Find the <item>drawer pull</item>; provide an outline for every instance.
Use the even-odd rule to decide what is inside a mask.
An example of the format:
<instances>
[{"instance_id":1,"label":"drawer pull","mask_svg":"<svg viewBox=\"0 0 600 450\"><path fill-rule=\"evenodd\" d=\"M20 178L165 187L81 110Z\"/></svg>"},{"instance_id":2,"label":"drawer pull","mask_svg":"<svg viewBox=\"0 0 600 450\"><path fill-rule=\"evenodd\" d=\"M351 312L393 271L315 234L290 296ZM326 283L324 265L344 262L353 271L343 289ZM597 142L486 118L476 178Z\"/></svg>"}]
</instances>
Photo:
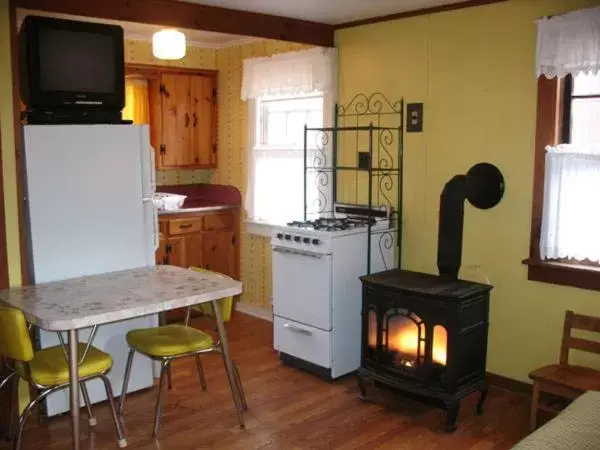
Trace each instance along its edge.
<instances>
[{"instance_id":1,"label":"drawer pull","mask_svg":"<svg viewBox=\"0 0 600 450\"><path fill-rule=\"evenodd\" d=\"M285 325L284 323L284 328L288 329L291 331L292 331L303 334L308 336L312 336L313 333L311 331L297 327L288 323L286 323Z\"/></svg>"},{"instance_id":2,"label":"drawer pull","mask_svg":"<svg viewBox=\"0 0 600 450\"><path fill-rule=\"evenodd\" d=\"M192 227L194 225L190 223L187 224L183 224L178 227L181 229L187 229Z\"/></svg>"}]
</instances>

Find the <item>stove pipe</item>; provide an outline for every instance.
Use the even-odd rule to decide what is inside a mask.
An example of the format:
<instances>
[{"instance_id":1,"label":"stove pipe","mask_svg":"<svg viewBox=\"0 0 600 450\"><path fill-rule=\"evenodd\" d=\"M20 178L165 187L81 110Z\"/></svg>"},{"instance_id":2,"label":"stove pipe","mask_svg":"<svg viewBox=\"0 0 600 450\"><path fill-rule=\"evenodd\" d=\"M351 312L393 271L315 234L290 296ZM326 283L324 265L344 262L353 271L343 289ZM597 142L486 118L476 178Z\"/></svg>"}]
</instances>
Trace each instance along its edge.
<instances>
[{"instance_id":1,"label":"stove pipe","mask_svg":"<svg viewBox=\"0 0 600 450\"><path fill-rule=\"evenodd\" d=\"M442 192L440 200L437 265L440 276L457 279L461 264L464 214L464 203L466 198L475 207L479 209L489 209L498 204L502 198L505 188L503 176L497 167L488 163L478 163L469 169L466 175L456 175L446 184Z\"/></svg>"},{"instance_id":2,"label":"stove pipe","mask_svg":"<svg viewBox=\"0 0 600 450\"><path fill-rule=\"evenodd\" d=\"M464 203L466 196L466 175L456 175L446 184L440 197L437 264L439 275L452 278L457 279L460 268L462 255L463 227L464 219Z\"/></svg>"}]
</instances>

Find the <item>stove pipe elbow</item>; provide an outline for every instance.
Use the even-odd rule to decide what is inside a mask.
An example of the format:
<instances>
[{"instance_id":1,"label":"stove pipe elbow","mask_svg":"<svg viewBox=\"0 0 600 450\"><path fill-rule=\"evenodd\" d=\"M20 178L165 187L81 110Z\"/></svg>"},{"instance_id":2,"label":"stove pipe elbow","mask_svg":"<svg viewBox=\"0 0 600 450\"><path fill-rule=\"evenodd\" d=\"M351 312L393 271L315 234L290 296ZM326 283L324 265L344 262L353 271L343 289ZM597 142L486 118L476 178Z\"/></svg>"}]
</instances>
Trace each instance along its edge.
<instances>
[{"instance_id":1,"label":"stove pipe elbow","mask_svg":"<svg viewBox=\"0 0 600 450\"><path fill-rule=\"evenodd\" d=\"M441 194L440 199L437 264L439 275L455 279L457 279L461 264L462 254L463 231L464 217L464 203L467 192L466 175L456 175L446 184Z\"/></svg>"}]
</instances>

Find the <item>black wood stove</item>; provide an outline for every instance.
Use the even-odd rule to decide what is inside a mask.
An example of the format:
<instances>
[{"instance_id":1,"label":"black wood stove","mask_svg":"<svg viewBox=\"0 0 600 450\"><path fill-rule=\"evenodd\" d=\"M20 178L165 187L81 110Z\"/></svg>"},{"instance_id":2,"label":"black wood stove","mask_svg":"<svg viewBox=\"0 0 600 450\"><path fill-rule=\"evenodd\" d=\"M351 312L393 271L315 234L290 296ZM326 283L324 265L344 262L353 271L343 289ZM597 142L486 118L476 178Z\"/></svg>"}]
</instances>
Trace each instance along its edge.
<instances>
[{"instance_id":1,"label":"black wood stove","mask_svg":"<svg viewBox=\"0 0 600 450\"><path fill-rule=\"evenodd\" d=\"M457 176L447 183L441 196L438 248L438 276L398 269L362 277L363 287L362 322L362 359L358 374L361 396L365 398L368 381L374 381L378 384L439 402L447 411L445 431L455 431L460 400L472 393L480 391L476 414L481 414L488 389L485 382L490 291L492 286L457 279L461 261L464 198L468 199L476 207L486 209L498 203L503 194L504 184L500 172L491 164L477 164L465 175Z\"/></svg>"}]
</instances>

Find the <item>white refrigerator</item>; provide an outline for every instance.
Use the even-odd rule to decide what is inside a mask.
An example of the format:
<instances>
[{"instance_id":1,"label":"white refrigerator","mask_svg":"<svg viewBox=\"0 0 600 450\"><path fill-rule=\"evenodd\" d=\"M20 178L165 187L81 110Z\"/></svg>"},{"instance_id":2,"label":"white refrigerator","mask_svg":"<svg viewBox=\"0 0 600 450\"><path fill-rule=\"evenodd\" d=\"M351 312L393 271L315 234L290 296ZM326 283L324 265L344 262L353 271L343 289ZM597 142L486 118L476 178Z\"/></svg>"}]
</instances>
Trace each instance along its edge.
<instances>
[{"instance_id":1,"label":"white refrigerator","mask_svg":"<svg viewBox=\"0 0 600 450\"><path fill-rule=\"evenodd\" d=\"M26 211L28 230L28 263L33 282L40 283L145 266L153 266L158 242L157 214L152 199L155 187L154 153L150 145L148 127L135 125L26 125L24 129ZM116 395L120 395L128 349L125 339L126 333L132 329L159 325L157 316L153 315L100 326L92 344L112 355L114 363L108 376ZM128 393L152 386L153 376L151 360L138 355L135 359ZM70 410L68 389L49 395L46 404L47 415L52 416ZM95 403L107 399L100 381L87 382L91 400ZM40 349L59 344L57 333L41 331L37 335ZM79 340L86 343L90 329L80 330Z\"/></svg>"}]
</instances>

